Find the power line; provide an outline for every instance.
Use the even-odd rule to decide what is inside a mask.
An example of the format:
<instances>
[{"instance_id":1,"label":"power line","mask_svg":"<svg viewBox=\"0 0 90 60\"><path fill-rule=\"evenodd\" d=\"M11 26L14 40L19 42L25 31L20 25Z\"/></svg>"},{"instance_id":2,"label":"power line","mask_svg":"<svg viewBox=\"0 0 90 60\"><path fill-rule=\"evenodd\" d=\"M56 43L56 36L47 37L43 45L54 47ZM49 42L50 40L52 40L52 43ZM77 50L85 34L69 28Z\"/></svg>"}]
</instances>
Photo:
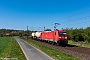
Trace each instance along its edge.
<instances>
[{"instance_id":1,"label":"power line","mask_svg":"<svg viewBox=\"0 0 90 60\"><path fill-rule=\"evenodd\" d=\"M64 23L67 22L65 23L70 22L74 20L86 19L86 18L90 17L90 16L87 16L83 17L75 19L69 19L68 21L62 22L61 21L61 26L63 22ZM87 12L90 11L90 10L85 10L85 11L78 13L68 17L61 19L64 20L68 18L72 18L71 17L79 15ZM55 23L51 24L51 23L47 25L46 23L45 27L48 26L53 26L54 24Z\"/></svg>"},{"instance_id":2,"label":"power line","mask_svg":"<svg viewBox=\"0 0 90 60\"><path fill-rule=\"evenodd\" d=\"M62 19L63 20L68 19L66 18L70 18L67 20L69 21L61 22L61 25L65 26L65 22L66 23L69 22L67 23L74 21L72 20L77 20L86 19L90 17L90 16L87 16L75 19L70 19L71 17L79 15L87 12L90 11L90 10L86 10L86 11L81 12L70 16ZM41 27L43 27L46 26L44 27L51 26L53 27L54 23L53 24L52 23L48 24L47 26L47 24ZM62 24L63 22L64 24L64 25ZM76 24L75 22L74 26ZM69 24L72 25L74 24Z\"/></svg>"},{"instance_id":3,"label":"power line","mask_svg":"<svg viewBox=\"0 0 90 60\"><path fill-rule=\"evenodd\" d=\"M63 20L68 19L66 18L71 18L71 17L79 15L87 12L90 11L90 10L86 10L86 11L81 12L70 16L62 19Z\"/></svg>"},{"instance_id":4,"label":"power line","mask_svg":"<svg viewBox=\"0 0 90 60\"><path fill-rule=\"evenodd\" d=\"M90 22L90 21L86 21L86 20L83 22L76 23L72 24L74 23L70 24L69 25L70 26L75 25L82 24ZM90 18L90 16L86 16L88 17L82 18L83 19ZM63 26L67 26L68 25L63 25Z\"/></svg>"},{"instance_id":5,"label":"power line","mask_svg":"<svg viewBox=\"0 0 90 60\"><path fill-rule=\"evenodd\" d=\"M86 10L77 14L72 15L68 17L61 19L63 20L67 20L65 19L70 18L66 21L62 22L60 23L64 23L67 22L66 23L71 21L72 20L78 20L76 19L70 19L71 17L79 15L87 12L90 11L90 10ZM77 18L80 19L82 18Z\"/></svg>"}]
</instances>

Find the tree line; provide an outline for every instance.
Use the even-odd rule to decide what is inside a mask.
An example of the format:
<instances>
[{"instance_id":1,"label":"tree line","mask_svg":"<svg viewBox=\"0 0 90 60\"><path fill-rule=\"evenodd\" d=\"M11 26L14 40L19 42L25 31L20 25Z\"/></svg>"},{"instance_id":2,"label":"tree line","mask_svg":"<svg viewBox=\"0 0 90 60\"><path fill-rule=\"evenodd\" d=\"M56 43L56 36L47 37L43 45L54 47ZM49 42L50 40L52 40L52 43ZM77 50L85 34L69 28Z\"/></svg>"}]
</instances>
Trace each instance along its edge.
<instances>
[{"instance_id":1,"label":"tree line","mask_svg":"<svg viewBox=\"0 0 90 60\"><path fill-rule=\"evenodd\" d=\"M76 29L70 28L71 29L67 28L66 29L67 33L69 41L70 40L72 40L78 42L79 41L90 42L90 27L86 27L88 28L74 28Z\"/></svg>"},{"instance_id":2,"label":"tree line","mask_svg":"<svg viewBox=\"0 0 90 60\"><path fill-rule=\"evenodd\" d=\"M0 29L0 35L1 37L6 36L22 36L27 35L27 31L22 30L18 30L8 29ZM29 30L28 32L30 32Z\"/></svg>"},{"instance_id":3,"label":"tree line","mask_svg":"<svg viewBox=\"0 0 90 60\"><path fill-rule=\"evenodd\" d=\"M68 39L68 40L72 40L78 42L79 41L90 42L90 27L86 27L88 28L74 28L76 29L72 28L66 28L65 30L67 31ZM25 30L27 31L22 30L18 30L8 29L0 29L0 36L6 36L7 33L9 33L9 36L30 36L32 32L36 32L37 31L33 31L27 30L29 31ZM47 29L45 31L49 30L51 29Z\"/></svg>"}]
</instances>

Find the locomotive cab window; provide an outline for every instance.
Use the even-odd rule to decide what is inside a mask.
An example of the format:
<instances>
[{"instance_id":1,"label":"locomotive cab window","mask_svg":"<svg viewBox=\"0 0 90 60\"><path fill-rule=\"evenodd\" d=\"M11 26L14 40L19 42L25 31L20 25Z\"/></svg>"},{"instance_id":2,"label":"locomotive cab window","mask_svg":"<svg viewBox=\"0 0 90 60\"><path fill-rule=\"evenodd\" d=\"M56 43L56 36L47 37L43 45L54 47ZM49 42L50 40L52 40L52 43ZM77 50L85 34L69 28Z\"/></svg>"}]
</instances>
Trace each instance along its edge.
<instances>
[{"instance_id":1,"label":"locomotive cab window","mask_svg":"<svg viewBox=\"0 0 90 60\"><path fill-rule=\"evenodd\" d=\"M66 35L66 32L58 32L59 35Z\"/></svg>"}]
</instances>

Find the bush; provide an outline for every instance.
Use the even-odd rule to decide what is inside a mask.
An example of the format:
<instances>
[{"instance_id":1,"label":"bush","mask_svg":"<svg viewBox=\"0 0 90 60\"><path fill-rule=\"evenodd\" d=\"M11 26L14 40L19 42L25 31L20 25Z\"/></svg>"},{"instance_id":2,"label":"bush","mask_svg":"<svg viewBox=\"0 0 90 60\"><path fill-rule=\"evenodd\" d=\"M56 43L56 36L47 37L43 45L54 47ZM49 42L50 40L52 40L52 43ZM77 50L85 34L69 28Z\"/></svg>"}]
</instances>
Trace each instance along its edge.
<instances>
[{"instance_id":1,"label":"bush","mask_svg":"<svg viewBox=\"0 0 90 60\"><path fill-rule=\"evenodd\" d=\"M67 27L66 31L67 29L68 39L70 40L77 41L75 42L81 41L85 41L90 42L90 27L85 28L87 29L80 28L80 29L75 28L77 29L70 28L72 29L68 29Z\"/></svg>"}]
</instances>

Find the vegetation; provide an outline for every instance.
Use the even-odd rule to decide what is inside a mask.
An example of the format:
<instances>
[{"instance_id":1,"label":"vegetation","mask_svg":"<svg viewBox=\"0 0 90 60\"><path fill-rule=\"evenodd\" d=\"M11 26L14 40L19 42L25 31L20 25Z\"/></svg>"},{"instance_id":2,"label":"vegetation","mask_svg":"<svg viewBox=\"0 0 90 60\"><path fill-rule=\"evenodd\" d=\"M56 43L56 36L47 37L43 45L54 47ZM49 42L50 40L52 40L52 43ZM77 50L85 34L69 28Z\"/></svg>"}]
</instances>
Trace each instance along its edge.
<instances>
[{"instance_id":1,"label":"vegetation","mask_svg":"<svg viewBox=\"0 0 90 60\"><path fill-rule=\"evenodd\" d=\"M1 37L5 36L24 36L32 34L31 33L31 31L30 30L26 31L22 30L18 30L8 29L0 29L0 35ZM8 34L9 35L7 35L7 34Z\"/></svg>"},{"instance_id":2,"label":"vegetation","mask_svg":"<svg viewBox=\"0 0 90 60\"><path fill-rule=\"evenodd\" d=\"M71 40L70 41L69 39L68 44L77 45L78 46L90 48L90 43L88 43L81 41L76 42Z\"/></svg>"},{"instance_id":3,"label":"vegetation","mask_svg":"<svg viewBox=\"0 0 90 60\"><path fill-rule=\"evenodd\" d=\"M48 47L41 44L39 44L32 40L28 40L22 37L22 39L34 46L42 51L56 60L81 60L70 55L68 55L64 53L58 51Z\"/></svg>"},{"instance_id":4,"label":"vegetation","mask_svg":"<svg viewBox=\"0 0 90 60\"><path fill-rule=\"evenodd\" d=\"M68 38L68 40L72 40L74 42L83 42L85 44L89 44L90 42L90 27L86 27L88 28L75 28L77 29L69 28L64 29L67 30ZM29 31L25 30L27 31L22 30L18 30L8 29L0 29L0 36L7 36L6 33L9 33L11 37L12 36L30 36L32 32L36 32L37 31L33 31L27 30ZM51 31L51 29L45 29L45 31Z\"/></svg>"},{"instance_id":5,"label":"vegetation","mask_svg":"<svg viewBox=\"0 0 90 60\"><path fill-rule=\"evenodd\" d=\"M67 29L68 39L76 42L81 42L79 41L83 42L88 43L90 42L90 27L88 27L84 29L83 28L77 29L78 28L74 29L73 28L69 29L67 27L66 31Z\"/></svg>"},{"instance_id":6,"label":"vegetation","mask_svg":"<svg viewBox=\"0 0 90 60\"><path fill-rule=\"evenodd\" d=\"M10 60L13 59L22 60L26 60L26 59L23 53L15 39L12 37L0 37L0 59L4 60L2 59L6 58Z\"/></svg>"}]
</instances>

